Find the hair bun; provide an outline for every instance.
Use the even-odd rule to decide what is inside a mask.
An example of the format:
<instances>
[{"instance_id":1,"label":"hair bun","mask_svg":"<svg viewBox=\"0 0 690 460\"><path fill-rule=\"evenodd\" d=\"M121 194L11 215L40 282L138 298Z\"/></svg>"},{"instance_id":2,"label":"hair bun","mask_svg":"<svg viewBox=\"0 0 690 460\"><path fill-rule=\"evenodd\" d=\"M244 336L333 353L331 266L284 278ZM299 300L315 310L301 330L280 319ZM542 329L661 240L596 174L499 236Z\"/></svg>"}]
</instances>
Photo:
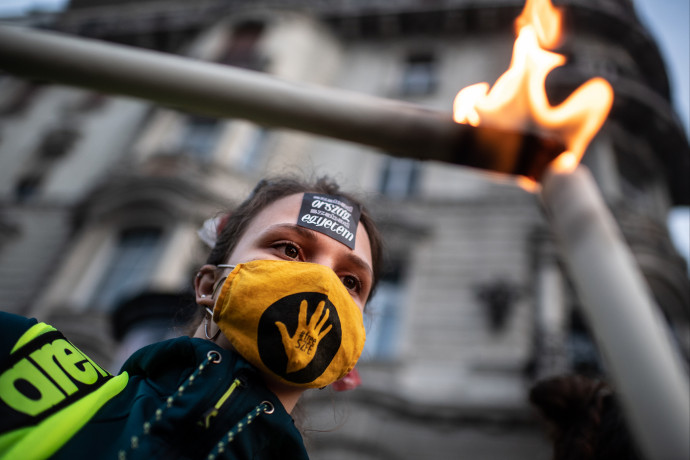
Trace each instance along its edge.
<instances>
[{"instance_id":1,"label":"hair bun","mask_svg":"<svg viewBox=\"0 0 690 460\"><path fill-rule=\"evenodd\" d=\"M594 380L579 376L563 376L547 379L539 382L533 386L529 394L529 399L532 404L537 407L548 421L562 430L567 430L574 426L592 423L598 424L598 416L601 406L601 396L609 393L607 385L603 382ZM606 389L606 393L601 392Z\"/></svg>"}]
</instances>

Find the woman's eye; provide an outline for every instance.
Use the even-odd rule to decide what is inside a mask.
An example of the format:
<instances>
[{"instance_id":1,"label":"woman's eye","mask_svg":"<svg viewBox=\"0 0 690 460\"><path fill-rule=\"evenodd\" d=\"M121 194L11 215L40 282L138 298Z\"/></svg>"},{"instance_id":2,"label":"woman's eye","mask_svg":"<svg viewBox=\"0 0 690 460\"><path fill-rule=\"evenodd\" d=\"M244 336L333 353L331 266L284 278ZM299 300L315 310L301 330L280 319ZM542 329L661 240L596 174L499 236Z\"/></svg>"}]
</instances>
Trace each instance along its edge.
<instances>
[{"instance_id":1,"label":"woman's eye","mask_svg":"<svg viewBox=\"0 0 690 460\"><path fill-rule=\"evenodd\" d=\"M299 257L299 250L296 246L289 244L285 244L284 247L284 254L288 257L294 259L295 259Z\"/></svg>"},{"instance_id":2,"label":"woman's eye","mask_svg":"<svg viewBox=\"0 0 690 460\"><path fill-rule=\"evenodd\" d=\"M358 291L360 285L359 281L356 277L347 275L342 277L341 280L346 289L353 291Z\"/></svg>"}]
</instances>

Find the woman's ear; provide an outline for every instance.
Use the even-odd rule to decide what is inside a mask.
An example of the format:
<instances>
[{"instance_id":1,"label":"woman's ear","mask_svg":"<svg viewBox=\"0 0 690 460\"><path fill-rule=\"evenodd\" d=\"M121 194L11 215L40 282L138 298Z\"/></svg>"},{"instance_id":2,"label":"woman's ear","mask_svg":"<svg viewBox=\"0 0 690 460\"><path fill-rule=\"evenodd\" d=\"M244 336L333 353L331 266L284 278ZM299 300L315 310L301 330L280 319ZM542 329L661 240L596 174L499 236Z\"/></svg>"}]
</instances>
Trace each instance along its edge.
<instances>
[{"instance_id":1,"label":"woman's ear","mask_svg":"<svg viewBox=\"0 0 690 460\"><path fill-rule=\"evenodd\" d=\"M201 267L194 280L194 285L196 297L196 304L213 309L214 303L215 302L212 296L216 280L217 268L213 265L208 265L208 264Z\"/></svg>"}]
</instances>

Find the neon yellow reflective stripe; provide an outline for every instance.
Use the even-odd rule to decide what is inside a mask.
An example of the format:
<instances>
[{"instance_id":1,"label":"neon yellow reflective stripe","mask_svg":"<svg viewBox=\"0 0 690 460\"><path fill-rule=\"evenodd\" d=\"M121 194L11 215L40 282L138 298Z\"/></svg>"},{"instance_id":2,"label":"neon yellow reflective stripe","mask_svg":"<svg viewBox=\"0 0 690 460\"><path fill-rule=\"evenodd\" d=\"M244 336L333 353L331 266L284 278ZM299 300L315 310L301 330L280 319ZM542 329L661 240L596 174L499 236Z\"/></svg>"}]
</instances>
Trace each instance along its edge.
<instances>
[{"instance_id":1,"label":"neon yellow reflective stripe","mask_svg":"<svg viewBox=\"0 0 690 460\"><path fill-rule=\"evenodd\" d=\"M239 387L240 381L239 379L235 379L230 387L226 391L215 405L215 409L220 409L220 408L230 396L233 392L238 385Z\"/></svg>"},{"instance_id":2,"label":"neon yellow reflective stripe","mask_svg":"<svg viewBox=\"0 0 690 460\"><path fill-rule=\"evenodd\" d=\"M234 391L241 383L240 379L235 379L231 385L221 397L217 402L212 409L208 410L203 416L203 425L206 429L210 427L211 419L219 414L219 410L231 395Z\"/></svg>"},{"instance_id":3,"label":"neon yellow reflective stripe","mask_svg":"<svg viewBox=\"0 0 690 460\"><path fill-rule=\"evenodd\" d=\"M118 394L126 387L129 375L125 372L107 381L103 386L76 402L49 417L36 426L19 429L0 436L0 460L5 460L21 458L44 459L50 457L77 433L96 413L101 407Z\"/></svg>"},{"instance_id":4,"label":"neon yellow reflective stripe","mask_svg":"<svg viewBox=\"0 0 690 460\"><path fill-rule=\"evenodd\" d=\"M19 339L15 344L10 353L13 353L20 348L28 343L32 340L41 335L47 332L55 331L57 330L53 327L44 323L37 323L26 331Z\"/></svg>"}]
</instances>

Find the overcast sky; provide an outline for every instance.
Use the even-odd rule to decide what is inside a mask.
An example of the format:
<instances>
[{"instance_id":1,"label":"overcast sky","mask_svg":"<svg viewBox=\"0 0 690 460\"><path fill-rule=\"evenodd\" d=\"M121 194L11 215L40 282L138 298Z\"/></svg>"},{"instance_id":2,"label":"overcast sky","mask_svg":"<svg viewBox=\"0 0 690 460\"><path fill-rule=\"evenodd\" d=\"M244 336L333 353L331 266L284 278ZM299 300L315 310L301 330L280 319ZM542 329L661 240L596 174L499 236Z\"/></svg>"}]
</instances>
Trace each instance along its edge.
<instances>
[{"instance_id":1,"label":"overcast sky","mask_svg":"<svg viewBox=\"0 0 690 460\"><path fill-rule=\"evenodd\" d=\"M647 26L656 39L666 63L672 90L673 103L683 122L687 135L690 136L690 0L634 0L640 18ZM668 224L674 241L680 253L685 257L689 264L688 270L690 274L690 206L676 208L671 211Z\"/></svg>"}]
</instances>

